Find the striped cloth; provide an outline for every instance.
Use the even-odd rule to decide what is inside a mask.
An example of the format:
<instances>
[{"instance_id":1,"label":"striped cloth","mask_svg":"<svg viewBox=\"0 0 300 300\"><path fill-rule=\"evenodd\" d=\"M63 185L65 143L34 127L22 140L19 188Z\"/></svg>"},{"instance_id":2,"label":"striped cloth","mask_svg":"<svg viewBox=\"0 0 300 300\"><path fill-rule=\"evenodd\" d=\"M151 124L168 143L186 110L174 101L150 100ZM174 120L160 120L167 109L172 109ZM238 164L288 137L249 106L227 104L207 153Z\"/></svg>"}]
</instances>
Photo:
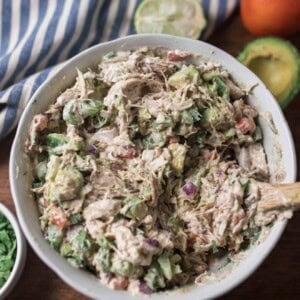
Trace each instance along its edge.
<instances>
[{"instance_id":1,"label":"striped cloth","mask_svg":"<svg viewBox=\"0 0 300 300\"><path fill-rule=\"evenodd\" d=\"M96 44L134 33L133 19L134 13L141 0L4 0L0 0L0 138L4 137L15 127L26 104L37 88L67 60L81 51ZM238 4L238 0L201 0L208 22L207 27L201 38L206 40L212 32L226 19L230 16L234 9Z\"/></svg>"}]
</instances>

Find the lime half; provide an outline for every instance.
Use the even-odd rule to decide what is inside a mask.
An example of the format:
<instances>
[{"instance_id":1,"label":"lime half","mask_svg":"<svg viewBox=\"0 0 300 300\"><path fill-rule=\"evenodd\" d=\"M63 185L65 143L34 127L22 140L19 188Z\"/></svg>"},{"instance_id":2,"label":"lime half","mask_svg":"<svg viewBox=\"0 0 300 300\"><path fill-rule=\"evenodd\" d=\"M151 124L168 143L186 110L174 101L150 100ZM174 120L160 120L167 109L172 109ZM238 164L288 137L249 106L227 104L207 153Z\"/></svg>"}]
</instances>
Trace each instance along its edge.
<instances>
[{"instance_id":1,"label":"lime half","mask_svg":"<svg viewBox=\"0 0 300 300\"><path fill-rule=\"evenodd\" d=\"M139 6L136 11L134 19L135 27L137 33L162 33L185 37L189 38L198 39L206 25L206 20L199 0L144 0Z\"/></svg>"}]
</instances>

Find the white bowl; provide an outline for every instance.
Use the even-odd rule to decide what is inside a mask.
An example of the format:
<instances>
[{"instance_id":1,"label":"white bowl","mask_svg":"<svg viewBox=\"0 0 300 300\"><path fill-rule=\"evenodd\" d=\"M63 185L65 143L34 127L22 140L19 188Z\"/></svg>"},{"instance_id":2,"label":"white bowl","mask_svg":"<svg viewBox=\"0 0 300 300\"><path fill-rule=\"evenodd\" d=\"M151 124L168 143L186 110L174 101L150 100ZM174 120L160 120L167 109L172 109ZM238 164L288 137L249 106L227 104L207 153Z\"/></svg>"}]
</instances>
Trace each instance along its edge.
<instances>
[{"instance_id":1,"label":"white bowl","mask_svg":"<svg viewBox=\"0 0 300 300\"><path fill-rule=\"evenodd\" d=\"M27 136L30 123L35 114L45 111L49 104L54 101L61 91L72 85L76 76L76 68L83 70L90 66L96 66L103 55L111 51L128 50L144 46L157 47L164 47L189 51L200 54L205 58L220 62L233 76L241 84L249 86L257 84L248 101L260 111L271 112L278 134L273 132L263 118L258 118L264 134L264 144L272 176L271 181L275 182L277 169L282 167L285 172L284 182L294 182L296 177L296 162L294 144L286 121L276 101L266 87L253 73L231 56L218 48L203 42L165 35L153 35L133 35L95 46L82 52L66 63L58 73L50 78L36 91L22 115L13 145L10 160L10 184L20 223L30 244L39 257L67 283L75 289L89 297L96 299L125 300L134 299L128 292L111 290L101 285L95 276L82 270L77 270L55 251L50 246L43 236L39 224L37 207L32 198L30 191L30 167L23 151L23 146ZM286 220L275 224L265 241L247 253L247 257L238 264L227 277L213 283L162 293L153 294L149 298L158 300L165 299L179 300L190 299L203 299L212 298L223 294L239 284L253 272L263 261L278 241L286 225ZM281 147L282 156L277 149ZM138 296L139 300L145 296Z\"/></svg>"},{"instance_id":2,"label":"white bowl","mask_svg":"<svg viewBox=\"0 0 300 300\"><path fill-rule=\"evenodd\" d=\"M0 213L2 213L10 223L15 233L17 246L16 258L14 264L13 268L10 275L8 279L5 283L0 290L0 299L4 299L12 290L15 285L18 281L22 273L26 259L27 249L26 241L24 237L17 221L15 217L10 210L0 203Z\"/></svg>"}]
</instances>

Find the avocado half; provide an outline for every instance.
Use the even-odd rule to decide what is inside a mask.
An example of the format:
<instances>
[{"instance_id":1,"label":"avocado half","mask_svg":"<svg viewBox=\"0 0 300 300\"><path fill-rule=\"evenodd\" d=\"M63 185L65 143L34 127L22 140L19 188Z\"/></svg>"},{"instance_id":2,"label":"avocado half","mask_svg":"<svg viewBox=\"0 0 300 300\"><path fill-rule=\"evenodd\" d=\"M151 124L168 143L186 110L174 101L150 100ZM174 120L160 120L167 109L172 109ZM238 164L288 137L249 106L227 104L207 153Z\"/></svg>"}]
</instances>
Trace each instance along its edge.
<instances>
[{"instance_id":1,"label":"avocado half","mask_svg":"<svg viewBox=\"0 0 300 300\"><path fill-rule=\"evenodd\" d=\"M287 106L300 89L300 56L296 48L289 42L280 38L270 37L266 37L257 39L249 43L238 56L238 60L245 65L257 75L264 83L278 101L281 107L283 108Z\"/></svg>"}]
</instances>

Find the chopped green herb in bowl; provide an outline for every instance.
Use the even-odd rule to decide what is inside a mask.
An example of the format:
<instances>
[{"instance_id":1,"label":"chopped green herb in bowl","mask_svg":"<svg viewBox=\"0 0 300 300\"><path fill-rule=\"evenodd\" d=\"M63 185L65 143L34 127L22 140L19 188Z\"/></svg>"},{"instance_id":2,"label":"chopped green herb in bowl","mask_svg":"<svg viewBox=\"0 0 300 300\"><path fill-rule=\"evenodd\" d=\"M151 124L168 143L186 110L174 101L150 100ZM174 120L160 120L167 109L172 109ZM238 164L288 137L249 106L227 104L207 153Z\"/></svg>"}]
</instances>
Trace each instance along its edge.
<instances>
[{"instance_id":1,"label":"chopped green herb in bowl","mask_svg":"<svg viewBox=\"0 0 300 300\"><path fill-rule=\"evenodd\" d=\"M0 203L0 299L4 299L13 288L16 283L21 275L24 265L26 257L26 243L20 228L14 216L4 205Z\"/></svg>"},{"instance_id":2,"label":"chopped green herb in bowl","mask_svg":"<svg viewBox=\"0 0 300 300\"><path fill-rule=\"evenodd\" d=\"M15 261L16 255L16 247L17 249L16 241L16 237L13 229L11 225L4 215L0 213L0 288L2 288L5 283L9 277L9 276L11 272Z\"/></svg>"}]
</instances>

